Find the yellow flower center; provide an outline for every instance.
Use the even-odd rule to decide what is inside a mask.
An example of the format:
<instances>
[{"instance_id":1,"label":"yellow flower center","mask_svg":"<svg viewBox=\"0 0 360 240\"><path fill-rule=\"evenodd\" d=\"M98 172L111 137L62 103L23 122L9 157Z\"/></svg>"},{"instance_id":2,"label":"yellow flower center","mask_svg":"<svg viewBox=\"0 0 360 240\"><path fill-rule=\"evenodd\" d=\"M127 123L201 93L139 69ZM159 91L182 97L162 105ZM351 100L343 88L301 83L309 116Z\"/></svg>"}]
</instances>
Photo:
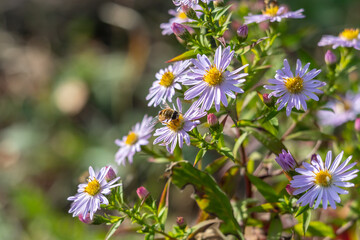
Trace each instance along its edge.
<instances>
[{"instance_id":1,"label":"yellow flower center","mask_svg":"<svg viewBox=\"0 0 360 240\"><path fill-rule=\"evenodd\" d=\"M264 10L262 11L263 15L267 15L272 17L276 16L279 9L280 8L276 5L272 5L273 6L266 7L264 12Z\"/></svg>"},{"instance_id":2,"label":"yellow flower center","mask_svg":"<svg viewBox=\"0 0 360 240\"><path fill-rule=\"evenodd\" d=\"M95 177L94 180L90 181L89 182L87 186L86 186L84 191L93 196L94 196L99 192L101 188L100 184Z\"/></svg>"},{"instance_id":3,"label":"yellow flower center","mask_svg":"<svg viewBox=\"0 0 360 240\"><path fill-rule=\"evenodd\" d=\"M209 70L206 70L207 73L204 75L203 80L209 84L209 85L213 86L221 84L223 80L222 74L223 73L216 68L217 67L213 67Z\"/></svg>"},{"instance_id":4,"label":"yellow flower center","mask_svg":"<svg viewBox=\"0 0 360 240\"><path fill-rule=\"evenodd\" d=\"M332 175L326 170L324 171L322 170L318 172L315 177L315 184L319 185L323 187L327 187L331 184L332 180Z\"/></svg>"},{"instance_id":5,"label":"yellow flower center","mask_svg":"<svg viewBox=\"0 0 360 240\"><path fill-rule=\"evenodd\" d=\"M167 72L163 74L159 84L165 87L167 87L171 86L175 77L174 76L172 72Z\"/></svg>"},{"instance_id":6,"label":"yellow flower center","mask_svg":"<svg viewBox=\"0 0 360 240\"><path fill-rule=\"evenodd\" d=\"M182 114L179 114L179 117L176 119L171 120L170 122L166 123L169 129L173 130L171 131L176 131L181 130L184 124L184 119Z\"/></svg>"},{"instance_id":7,"label":"yellow flower center","mask_svg":"<svg viewBox=\"0 0 360 240\"><path fill-rule=\"evenodd\" d=\"M138 139L138 137L136 133L132 132L130 132L127 137L125 143L128 145L133 145Z\"/></svg>"},{"instance_id":8,"label":"yellow flower center","mask_svg":"<svg viewBox=\"0 0 360 240\"><path fill-rule=\"evenodd\" d=\"M187 17L185 13L184 12L180 12L177 16L179 18L184 20L188 18Z\"/></svg>"},{"instance_id":9,"label":"yellow flower center","mask_svg":"<svg viewBox=\"0 0 360 240\"><path fill-rule=\"evenodd\" d=\"M285 86L290 93L295 94L302 92L303 88L303 79L301 77L297 76L296 77L290 78L285 79Z\"/></svg>"},{"instance_id":10,"label":"yellow flower center","mask_svg":"<svg viewBox=\"0 0 360 240\"><path fill-rule=\"evenodd\" d=\"M349 41L354 39L358 38L359 33L359 29L346 29L338 35L340 36L340 37L344 39Z\"/></svg>"}]
</instances>

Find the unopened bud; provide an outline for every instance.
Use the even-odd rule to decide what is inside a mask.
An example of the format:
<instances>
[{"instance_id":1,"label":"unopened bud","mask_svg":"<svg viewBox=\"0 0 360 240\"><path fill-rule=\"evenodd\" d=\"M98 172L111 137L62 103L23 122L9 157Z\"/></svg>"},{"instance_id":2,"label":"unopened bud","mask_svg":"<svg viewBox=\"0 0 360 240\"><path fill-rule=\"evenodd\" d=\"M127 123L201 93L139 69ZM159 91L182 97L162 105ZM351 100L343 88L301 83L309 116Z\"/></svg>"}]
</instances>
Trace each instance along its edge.
<instances>
[{"instance_id":1,"label":"unopened bud","mask_svg":"<svg viewBox=\"0 0 360 240\"><path fill-rule=\"evenodd\" d=\"M182 4L181 9L185 14L187 17L187 18L196 20L197 19L198 19L197 15L194 9L193 10L190 6L186 5L183 5Z\"/></svg>"},{"instance_id":2,"label":"unopened bud","mask_svg":"<svg viewBox=\"0 0 360 240\"><path fill-rule=\"evenodd\" d=\"M293 195L293 193L296 189L290 186L290 185L289 183L286 187L286 191L287 191L289 195Z\"/></svg>"},{"instance_id":3,"label":"unopened bud","mask_svg":"<svg viewBox=\"0 0 360 240\"><path fill-rule=\"evenodd\" d=\"M186 225L184 218L180 216L181 217L177 217L176 222L179 227L185 227Z\"/></svg>"},{"instance_id":4,"label":"unopened bud","mask_svg":"<svg viewBox=\"0 0 360 240\"><path fill-rule=\"evenodd\" d=\"M85 217L82 217L84 216L80 213L78 216L79 220L84 223L87 224L91 224L93 222L90 218L90 213L87 213Z\"/></svg>"},{"instance_id":5,"label":"unopened bud","mask_svg":"<svg viewBox=\"0 0 360 240\"><path fill-rule=\"evenodd\" d=\"M136 191L138 196L140 199L145 199L149 194L148 190L144 187L142 186L138 188L137 189Z\"/></svg>"},{"instance_id":6,"label":"unopened bud","mask_svg":"<svg viewBox=\"0 0 360 240\"><path fill-rule=\"evenodd\" d=\"M282 154L281 152L275 159L276 162L281 166L284 171L289 171L294 170L294 169L297 165L297 164L292 156L290 152L286 152L285 150L282 150Z\"/></svg>"},{"instance_id":7,"label":"unopened bud","mask_svg":"<svg viewBox=\"0 0 360 240\"><path fill-rule=\"evenodd\" d=\"M238 37L240 41L242 41L246 40L246 39L248 35L248 27L247 25L243 25L239 27L238 26L237 33Z\"/></svg>"},{"instance_id":8,"label":"unopened bud","mask_svg":"<svg viewBox=\"0 0 360 240\"><path fill-rule=\"evenodd\" d=\"M275 102L275 99L273 97L269 96L270 95L266 93L262 95L264 104L268 106L269 107L270 107L274 106Z\"/></svg>"},{"instance_id":9,"label":"unopened bud","mask_svg":"<svg viewBox=\"0 0 360 240\"><path fill-rule=\"evenodd\" d=\"M354 127L357 132L360 132L360 118L357 118L355 121Z\"/></svg>"},{"instance_id":10,"label":"unopened bud","mask_svg":"<svg viewBox=\"0 0 360 240\"><path fill-rule=\"evenodd\" d=\"M330 50L329 50L325 53L324 60L325 58L325 63L328 65L332 65L336 63L337 62L337 58L335 54Z\"/></svg>"},{"instance_id":11,"label":"unopened bud","mask_svg":"<svg viewBox=\"0 0 360 240\"><path fill-rule=\"evenodd\" d=\"M113 168L110 166L106 166L106 168L110 168L109 169L105 177L106 181L110 181L116 178L117 177L115 172Z\"/></svg>"},{"instance_id":12,"label":"unopened bud","mask_svg":"<svg viewBox=\"0 0 360 240\"><path fill-rule=\"evenodd\" d=\"M171 28L174 34L181 39L186 41L190 38L190 34L189 32L184 25L177 23L173 22L175 23L172 23Z\"/></svg>"},{"instance_id":13,"label":"unopened bud","mask_svg":"<svg viewBox=\"0 0 360 240\"><path fill-rule=\"evenodd\" d=\"M210 127L211 125L211 127L216 125L218 124L218 120L215 114L211 113L207 115L207 121L209 125Z\"/></svg>"}]
</instances>

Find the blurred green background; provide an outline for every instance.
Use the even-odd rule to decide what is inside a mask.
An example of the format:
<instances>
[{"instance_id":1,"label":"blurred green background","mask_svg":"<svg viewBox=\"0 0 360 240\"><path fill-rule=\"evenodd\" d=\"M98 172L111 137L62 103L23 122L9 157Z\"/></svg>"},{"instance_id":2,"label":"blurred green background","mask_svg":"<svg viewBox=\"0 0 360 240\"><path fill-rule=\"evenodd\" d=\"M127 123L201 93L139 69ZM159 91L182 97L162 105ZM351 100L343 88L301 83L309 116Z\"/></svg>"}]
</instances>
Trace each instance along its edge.
<instances>
[{"instance_id":1,"label":"blurred green background","mask_svg":"<svg viewBox=\"0 0 360 240\"><path fill-rule=\"evenodd\" d=\"M170 0L120 0L116 1L96 0L1 0L0 5L0 239L103 239L106 233L107 226L87 226L67 213L70 205L66 198L76 193L77 185L90 165L98 169L109 164L115 166L114 155L117 150L114 140L126 134L135 123L141 120L144 114L156 115L158 109L148 108L145 97L157 71L166 66L165 61L184 51L174 36L162 36L159 25L170 18L166 11L174 6ZM288 53L293 55L299 48L308 53L314 54L320 64L326 49L315 47L322 34L336 34L346 27L360 27L360 0L304 0L300 1L279 1L294 10L305 8L306 19L288 21L289 32L294 33L300 29L306 29L307 34L300 39L289 34ZM165 166L148 163L144 155L137 154L133 165L117 167L118 173L122 178L129 201L136 199L135 189L144 184L155 197L159 196L165 181L162 176ZM174 212L169 221L174 224L176 214L192 214L194 206L192 202L178 200L179 191L174 191L171 204ZM138 235L127 235L127 239L142 238ZM248 1L231 1L241 6Z\"/></svg>"}]
</instances>

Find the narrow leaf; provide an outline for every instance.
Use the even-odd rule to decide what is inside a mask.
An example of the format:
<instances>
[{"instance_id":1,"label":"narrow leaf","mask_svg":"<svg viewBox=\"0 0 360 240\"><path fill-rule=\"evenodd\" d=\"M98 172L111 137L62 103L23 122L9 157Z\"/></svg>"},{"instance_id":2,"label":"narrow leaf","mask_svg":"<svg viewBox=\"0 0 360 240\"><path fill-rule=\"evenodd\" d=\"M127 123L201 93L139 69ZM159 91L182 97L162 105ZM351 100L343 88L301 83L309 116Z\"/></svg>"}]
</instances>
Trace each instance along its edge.
<instances>
[{"instance_id":1,"label":"narrow leaf","mask_svg":"<svg viewBox=\"0 0 360 240\"><path fill-rule=\"evenodd\" d=\"M277 202L278 198L277 194L276 194L271 186L259 178L251 174L248 173L246 174L251 182L257 189L267 201L271 203L276 202Z\"/></svg>"},{"instance_id":2,"label":"narrow leaf","mask_svg":"<svg viewBox=\"0 0 360 240\"><path fill-rule=\"evenodd\" d=\"M311 219L311 210L309 209L303 213L303 233L306 233L310 223Z\"/></svg>"}]
</instances>

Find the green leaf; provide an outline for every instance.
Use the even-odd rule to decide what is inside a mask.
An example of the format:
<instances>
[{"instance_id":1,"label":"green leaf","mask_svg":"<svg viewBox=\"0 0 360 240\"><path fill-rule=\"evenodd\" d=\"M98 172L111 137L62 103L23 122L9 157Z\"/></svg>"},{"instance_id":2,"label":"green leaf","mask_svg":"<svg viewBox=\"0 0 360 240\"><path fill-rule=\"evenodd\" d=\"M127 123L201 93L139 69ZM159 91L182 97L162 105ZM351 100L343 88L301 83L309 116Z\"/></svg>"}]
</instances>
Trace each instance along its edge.
<instances>
[{"instance_id":1,"label":"green leaf","mask_svg":"<svg viewBox=\"0 0 360 240\"><path fill-rule=\"evenodd\" d=\"M258 128L253 128L250 130L253 136L267 148L271 151L276 154L280 154L284 148L285 151L286 149L286 148L280 140L276 137L264 129Z\"/></svg>"},{"instance_id":2,"label":"green leaf","mask_svg":"<svg viewBox=\"0 0 360 240\"><path fill-rule=\"evenodd\" d=\"M309 209L303 213L303 227L302 229L304 233L306 233L310 223L311 219L311 209Z\"/></svg>"},{"instance_id":3,"label":"green leaf","mask_svg":"<svg viewBox=\"0 0 360 240\"><path fill-rule=\"evenodd\" d=\"M205 168L205 171L209 173L209 174L213 174L219 170L220 168L224 166L228 159L228 158L224 156L222 157L221 157L217 159L210 164Z\"/></svg>"},{"instance_id":4,"label":"green leaf","mask_svg":"<svg viewBox=\"0 0 360 240\"><path fill-rule=\"evenodd\" d=\"M271 220L271 221L268 232L267 240L279 240L281 237L282 229L282 225L281 221L277 215Z\"/></svg>"},{"instance_id":5,"label":"green leaf","mask_svg":"<svg viewBox=\"0 0 360 240\"><path fill-rule=\"evenodd\" d=\"M203 158L206 152L206 149L200 149L196 156L194 163L194 165L195 167L198 162L199 161Z\"/></svg>"},{"instance_id":6,"label":"green leaf","mask_svg":"<svg viewBox=\"0 0 360 240\"><path fill-rule=\"evenodd\" d=\"M274 191L273 187L272 187L268 184L259 178L251 174L247 173L246 174L251 182L257 189L267 201L271 203L279 201L278 200L278 196Z\"/></svg>"},{"instance_id":7,"label":"green leaf","mask_svg":"<svg viewBox=\"0 0 360 240\"><path fill-rule=\"evenodd\" d=\"M182 54L175 57L167 61L166 63L170 63L178 61L180 61L188 59L195 58L197 54L197 52L193 50L189 50L189 51L182 53Z\"/></svg>"},{"instance_id":8,"label":"green leaf","mask_svg":"<svg viewBox=\"0 0 360 240\"><path fill-rule=\"evenodd\" d=\"M334 136L322 133L318 131L314 130L308 130L304 131L301 131L291 134L286 137L286 140L300 140L307 141L328 140L336 140L336 138Z\"/></svg>"},{"instance_id":9,"label":"green leaf","mask_svg":"<svg viewBox=\"0 0 360 240\"><path fill-rule=\"evenodd\" d=\"M310 237L314 236L323 237L328 237L333 238L336 236L332 227L322 222L316 221L312 221L314 222L310 222L306 234L304 234L303 229L302 223L300 223L294 226L294 228L295 232L301 236Z\"/></svg>"},{"instance_id":10,"label":"green leaf","mask_svg":"<svg viewBox=\"0 0 360 240\"><path fill-rule=\"evenodd\" d=\"M299 208L296 214L295 213L295 217L298 217L299 216L310 208L309 205L305 205L307 206L303 206L299 207Z\"/></svg>"},{"instance_id":11,"label":"green leaf","mask_svg":"<svg viewBox=\"0 0 360 240\"><path fill-rule=\"evenodd\" d=\"M248 209L248 213L257 212L267 212L278 213L282 213L284 212L284 208L282 204L278 202L274 202L276 203L265 203L258 206L254 207Z\"/></svg>"},{"instance_id":12,"label":"green leaf","mask_svg":"<svg viewBox=\"0 0 360 240\"><path fill-rule=\"evenodd\" d=\"M195 189L195 199L200 209L208 213L215 215L224 222L220 226L220 228L224 234L232 234L242 239L244 238L241 232L241 228L235 218L233 212L232 207L228 198L224 192L221 189L213 178L213 177L208 174L193 167L190 163L183 161L175 163L171 167L171 175L172 183L178 187L182 189L189 184L193 185Z\"/></svg>"},{"instance_id":13,"label":"green leaf","mask_svg":"<svg viewBox=\"0 0 360 240\"><path fill-rule=\"evenodd\" d=\"M248 133L247 135L247 132L243 133L236 141L233 149L233 154L235 159L237 159L237 156L238 150L241 145L247 137Z\"/></svg>"},{"instance_id":14,"label":"green leaf","mask_svg":"<svg viewBox=\"0 0 360 240\"><path fill-rule=\"evenodd\" d=\"M119 219L119 221L112 225L112 226L107 234L105 238L105 240L109 240L110 238L116 231L123 221L125 219L121 218L123 219Z\"/></svg>"},{"instance_id":15,"label":"green leaf","mask_svg":"<svg viewBox=\"0 0 360 240\"><path fill-rule=\"evenodd\" d=\"M221 184L221 189L230 197L231 197L235 194L235 190L237 186L238 187L236 183L240 180L240 176L239 171L240 171L240 167L236 165L234 165L226 171L224 175L222 176L220 184Z\"/></svg>"}]
</instances>

